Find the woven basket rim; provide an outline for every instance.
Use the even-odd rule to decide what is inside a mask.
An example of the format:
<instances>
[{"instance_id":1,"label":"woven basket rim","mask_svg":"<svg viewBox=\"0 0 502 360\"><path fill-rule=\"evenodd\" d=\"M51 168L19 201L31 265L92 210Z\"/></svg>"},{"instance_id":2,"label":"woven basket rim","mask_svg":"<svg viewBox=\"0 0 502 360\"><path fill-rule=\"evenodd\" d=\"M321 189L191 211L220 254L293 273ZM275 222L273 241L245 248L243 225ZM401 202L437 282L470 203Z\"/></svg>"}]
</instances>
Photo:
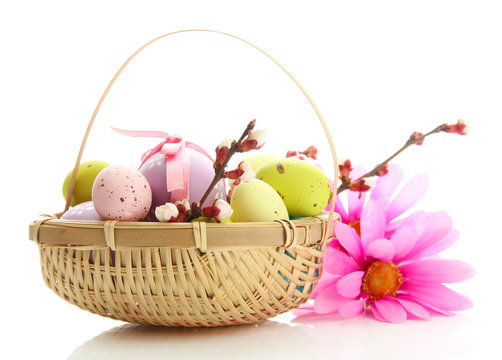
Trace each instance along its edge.
<instances>
[{"instance_id":1,"label":"woven basket rim","mask_svg":"<svg viewBox=\"0 0 502 360\"><path fill-rule=\"evenodd\" d=\"M85 249L100 249L109 247L114 250L127 249L156 248L197 248L202 251L213 250L225 250L285 246L286 247L302 245L309 246L320 244L324 238L330 239L333 235L333 226L327 227L329 212L323 212L317 216L309 218L268 222L208 223L199 222L183 223L139 222L107 221L60 220L57 214L45 216L29 224L29 239L41 246L52 246ZM335 213L335 221L339 216Z\"/></svg>"}]
</instances>

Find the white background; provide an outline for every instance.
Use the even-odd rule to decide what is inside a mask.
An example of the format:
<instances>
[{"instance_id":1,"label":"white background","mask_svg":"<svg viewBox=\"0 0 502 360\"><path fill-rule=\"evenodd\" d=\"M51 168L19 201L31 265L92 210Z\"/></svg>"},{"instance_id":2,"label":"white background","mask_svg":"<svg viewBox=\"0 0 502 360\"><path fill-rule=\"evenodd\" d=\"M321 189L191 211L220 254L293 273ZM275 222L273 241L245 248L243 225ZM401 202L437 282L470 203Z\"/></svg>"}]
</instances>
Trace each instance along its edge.
<instances>
[{"instance_id":1,"label":"white background","mask_svg":"<svg viewBox=\"0 0 502 360\"><path fill-rule=\"evenodd\" d=\"M500 142L502 111L502 7L498 1L251 1L181 1L80 1L2 1L0 7L0 53L1 259L2 347L2 359L162 359L166 358L291 359L371 358L376 359L466 359L499 357L501 236L500 231ZM86 124L104 88L123 61L139 46L162 33L185 28L210 28L230 32L257 43L284 63L312 94L330 127L339 155L370 168L399 147L413 130L427 131L442 123L464 118L473 128L467 137L442 134L427 139L425 146L411 148L394 162L403 165L407 179L423 171L430 176L430 188L416 209L448 211L462 237L443 257L466 261L477 269L475 278L451 287L473 298L475 307L452 318L434 318L429 322L411 321L398 325L379 323L367 316L351 320L323 317L297 321L290 313L258 326L211 329L168 329L132 326L93 315L64 302L46 288L41 277L37 247L27 239L28 224L40 214L60 211L64 205L60 187L67 172L72 168ZM166 39L140 55L124 73L110 93L93 129L83 160L97 159L137 166L141 153L156 144L156 140L132 139L113 134L108 126L178 133L210 150L224 138L237 136L252 117L272 133L264 152L283 154L289 149L302 149L313 143L319 147L323 165L331 172L330 154L314 112L288 77L257 51L232 39L212 34L188 34Z\"/></svg>"}]
</instances>

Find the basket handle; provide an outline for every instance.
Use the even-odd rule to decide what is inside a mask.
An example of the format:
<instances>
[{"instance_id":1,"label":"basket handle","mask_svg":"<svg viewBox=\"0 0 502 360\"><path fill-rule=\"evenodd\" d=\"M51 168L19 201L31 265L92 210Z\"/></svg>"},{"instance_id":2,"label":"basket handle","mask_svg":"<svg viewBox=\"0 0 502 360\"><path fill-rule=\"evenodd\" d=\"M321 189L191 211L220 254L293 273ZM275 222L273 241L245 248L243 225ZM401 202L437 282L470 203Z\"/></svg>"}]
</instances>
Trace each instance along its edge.
<instances>
[{"instance_id":1,"label":"basket handle","mask_svg":"<svg viewBox=\"0 0 502 360\"><path fill-rule=\"evenodd\" d=\"M334 168L334 190L336 192L338 176L338 164L335 147L329 130L319 109L311 97L306 90L292 74L292 73L283 66L278 60L256 45L246 40L231 34L215 30L201 29L187 29L172 32L159 36L146 43L134 52L122 65L111 80L103 93L93 113L83 138L74 168L68 192L64 212L69 209L71 200L76 182L76 178L83 152L91 129L101 106L109 91L119 76L125 68L140 52L153 43L168 36L181 33L192 32L209 32L224 35L241 41L253 47L265 55L283 70L293 81L303 93L313 108L322 126L330 146ZM328 221L328 229L331 225L333 220L334 205L336 201L331 201L330 211Z\"/></svg>"}]
</instances>

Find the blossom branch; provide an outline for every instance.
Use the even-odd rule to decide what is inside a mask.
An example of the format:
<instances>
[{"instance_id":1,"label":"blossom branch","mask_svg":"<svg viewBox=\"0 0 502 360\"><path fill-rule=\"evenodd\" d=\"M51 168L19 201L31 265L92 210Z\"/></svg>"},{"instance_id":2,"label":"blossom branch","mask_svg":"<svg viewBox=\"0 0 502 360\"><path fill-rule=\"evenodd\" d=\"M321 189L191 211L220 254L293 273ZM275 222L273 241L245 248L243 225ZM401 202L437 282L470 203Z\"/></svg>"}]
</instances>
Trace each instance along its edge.
<instances>
[{"instance_id":1,"label":"blossom branch","mask_svg":"<svg viewBox=\"0 0 502 360\"><path fill-rule=\"evenodd\" d=\"M186 221L189 222L201 216L202 213L201 206L206 200L209 195L218 182L222 179L227 165L233 155L239 150L241 145L243 141L250 133L253 130L256 123L255 119L248 123L246 128L237 142L233 141L232 142L230 147L228 153L222 163L216 161L214 165L215 170L215 174L213 179L211 183L203 196L199 202L192 203L190 215ZM218 148L217 151L218 154Z\"/></svg>"},{"instance_id":2,"label":"blossom branch","mask_svg":"<svg viewBox=\"0 0 502 360\"><path fill-rule=\"evenodd\" d=\"M394 153L384 161L375 167L375 168L353 181L349 178L348 173L350 170L351 165L350 161L346 161L340 165L341 174L340 179L342 184L337 188L336 195L348 189L355 191L367 191L371 188L366 183L366 178L385 175L388 170L388 163L406 149L412 145L423 145L425 138L433 134L442 132L459 134L460 135L466 135L469 128L467 124L462 120L458 120L457 124L442 124L425 134L415 131L401 148Z\"/></svg>"}]
</instances>

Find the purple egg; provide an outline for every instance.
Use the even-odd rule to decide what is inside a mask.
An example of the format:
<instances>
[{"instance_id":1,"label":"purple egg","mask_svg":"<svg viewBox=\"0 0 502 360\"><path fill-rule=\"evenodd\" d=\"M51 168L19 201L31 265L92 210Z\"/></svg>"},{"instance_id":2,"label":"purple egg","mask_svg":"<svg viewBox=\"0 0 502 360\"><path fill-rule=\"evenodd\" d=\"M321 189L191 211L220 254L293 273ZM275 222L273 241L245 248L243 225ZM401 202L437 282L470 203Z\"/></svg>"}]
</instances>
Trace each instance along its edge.
<instances>
[{"instance_id":1,"label":"purple egg","mask_svg":"<svg viewBox=\"0 0 502 360\"><path fill-rule=\"evenodd\" d=\"M96 211L92 201L86 201L88 202L81 203L71 208L64 213L59 219L66 220L94 220L101 221L103 220Z\"/></svg>"},{"instance_id":2,"label":"purple egg","mask_svg":"<svg viewBox=\"0 0 502 360\"><path fill-rule=\"evenodd\" d=\"M145 176L149 183L152 191L152 204L151 209L154 211L156 207L171 201L171 190L167 188L166 179L166 154L158 153L146 160L139 170ZM203 154L186 147L184 151L190 152L190 160L188 198L188 202L200 201L203 195L206 191L214 176L213 161ZM221 180L210 193L203 206L211 205L215 199L226 199L226 188L224 180ZM145 220L153 220L156 218L151 216L152 210Z\"/></svg>"}]
</instances>

